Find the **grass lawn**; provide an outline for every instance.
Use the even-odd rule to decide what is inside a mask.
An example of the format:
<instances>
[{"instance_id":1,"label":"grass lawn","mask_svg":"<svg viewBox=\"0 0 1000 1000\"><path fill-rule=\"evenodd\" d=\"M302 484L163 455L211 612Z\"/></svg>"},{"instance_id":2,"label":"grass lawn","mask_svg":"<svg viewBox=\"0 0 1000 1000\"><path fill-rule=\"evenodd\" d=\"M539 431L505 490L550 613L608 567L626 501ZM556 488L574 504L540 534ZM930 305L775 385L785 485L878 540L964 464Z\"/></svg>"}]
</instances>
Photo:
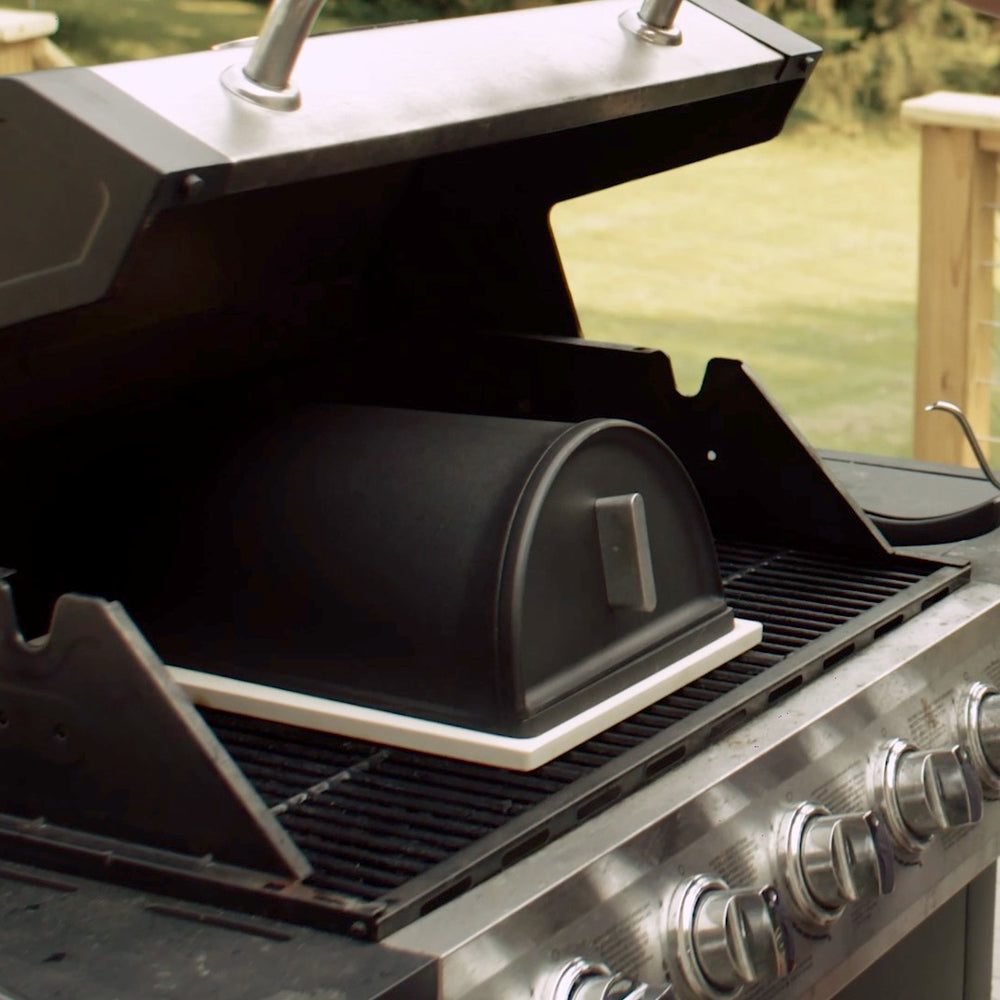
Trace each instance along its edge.
<instances>
[{"instance_id":1,"label":"grass lawn","mask_svg":"<svg viewBox=\"0 0 1000 1000\"><path fill-rule=\"evenodd\" d=\"M659 347L671 356L682 390L696 393L706 361L715 355L745 360L813 444L903 455L910 454L916 299L919 151L918 135L899 129L844 134L800 128L767 143L557 206L552 219L585 332L591 338Z\"/></svg>"},{"instance_id":2,"label":"grass lawn","mask_svg":"<svg viewBox=\"0 0 1000 1000\"><path fill-rule=\"evenodd\" d=\"M818 445L896 454L910 453L915 330L918 144L916 131L897 129L832 131L802 125L771 142L558 206L552 219L586 335L591 338L657 346L671 355L684 391L696 391L707 358L725 355L745 360L811 441ZM206 48L213 43L257 33L265 7L242 0L38 0L37 6L57 11L63 25L55 40L83 64ZM319 24L320 30L340 26L328 17Z\"/></svg>"}]
</instances>

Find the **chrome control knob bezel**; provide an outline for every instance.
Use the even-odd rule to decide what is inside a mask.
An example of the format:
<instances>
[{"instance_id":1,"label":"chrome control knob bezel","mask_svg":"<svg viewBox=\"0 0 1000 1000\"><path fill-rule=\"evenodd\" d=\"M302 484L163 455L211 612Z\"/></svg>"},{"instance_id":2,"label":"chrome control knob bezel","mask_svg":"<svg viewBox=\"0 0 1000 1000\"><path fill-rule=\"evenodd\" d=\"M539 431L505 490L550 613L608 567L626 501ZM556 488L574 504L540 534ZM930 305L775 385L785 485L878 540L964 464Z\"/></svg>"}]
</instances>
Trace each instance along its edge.
<instances>
[{"instance_id":1,"label":"chrome control knob bezel","mask_svg":"<svg viewBox=\"0 0 1000 1000\"><path fill-rule=\"evenodd\" d=\"M670 992L658 989L651 991L647 984L635 981L619 973L614 973L605 963L574 957L547 975L537 994L540 1000L601 1000L613 996L617 1000L666 1000ZM597 990L588 989L592 984Z\"/></svg>"},{"instance_id":2,"label":"chrome control knob bezel","mask_svg":"<svg viewBox=\"0 0 1000 1000\"><path fill-rule=\"evenodd\" d=\"M664 912L664 925L660 938L665 942L668 971L671 980L707 1000L729 1000L741 993L741 986L731 990L719 989L707 979L702 970L696 954L694 943L696 906L705 893L718 890L726 891L730 887L721 880L699 875L678 887L672 895Z\"/></svg>"},{"instance_id":3,"label":"chrome control knob bezel","mask_svg":"<svg viewBox=\"0 0 1000 1000\"><path fill-rule=\"evenodd\" d=\"M884 825L873 812L836 816L823 806L805 801L781 818L777 838L777 854L786 900L796 924L807 933L823 934L843 913L848 903L881 896L891 891L894 883L894 871L891 841ZM870 888L857 884L852 871L838 869L854 864L853 859L826 855L813 859L812 865L807 857L809 834L812 824L819 819L840 822L854 821L864 824L867 848L872 852L869 861L875 871L863 872ZM829 867L829 879L834 885L834 892L841 902L831 902L817 891L815 869L819 866Z\"/></svg>"},{"instance_id":4,"label":"chrome control knob bezel","mask_svg":"<svg viewBox=\"0 0 1000 1000\"><path fill-rule=\"evenodd\" d=\"M896 739L889 742L874 759L872 774L873 791L878 810L883 815L898 858L905 863L915 863L931 843L936 833L976 822L982 816L982 788L965 748L957 745L950 748L926 751L905 740ZM954 824L934 818L935 804L920 801L923 788L908 787L908 775L900 773L903 768L917 762L912 758L907 761L907 755L916 754L925 759L936 753L950 753L959 767L963 786L968 793L969 819L966 823ZM917 805L927 815L919 817L926 829L917 827L912 811ZM911 814L909 820L906 814L908 810Z\"/></svg>"},{"instance_id":5,"label":"chrome control knob bezel","mask_svg":"<svg viewBox=\"0 0 1000 1000\"><path fill-rule=\"evenodd\" d=\"M550 973L547 977L540 994L543 1000L571 1000L572 992L583 978L593 975L611 975L611 970L604 963L589 961L575 957L559 968Z\"/></svg>"},{"instance_id":6,"label":"chrome control knob bezel","mask_svg":"<svg viewBox=\"0 0 1000 1000\"><path fill-rule=\"evenodd\" d=\"M757 890L734 890L721 880L699 874L676 888L662 911L661 937L664 942L668 973L675 986L681 987L682 995L689 995L705 1000L730 1000L741 994L745 987L783 977L791 970L793 963L793 945L790 928L779 906L777 891L770 885ZM702 909L717 892L735 904L736 898L750 892L758 897L767 915L768 926L764 932L773 946L771 974L764 976L755 974L755 963L749 955L734 956L730 971L731 985L714 981L704 967L707 962L717 961L719 950L703 940L705 930ZM740 913L737 918L747 928L745 915Z\"/></svg>"},{"instance_id":7,"label":"chrome control knob bezel","mask_svg":"<svg viewBox=\"0 0 1000 1000\"><path fill-rule=\"evenodd\" d=\"M970 761L983 787L984 794L988 799L1000 799L1000 771L990 760L983 738L983 710L986 699L1000 695L997 688L982 682L975 682L969 688L959 714L959 727L960 739L967 749Z\"/></svg>"}]
</instances>

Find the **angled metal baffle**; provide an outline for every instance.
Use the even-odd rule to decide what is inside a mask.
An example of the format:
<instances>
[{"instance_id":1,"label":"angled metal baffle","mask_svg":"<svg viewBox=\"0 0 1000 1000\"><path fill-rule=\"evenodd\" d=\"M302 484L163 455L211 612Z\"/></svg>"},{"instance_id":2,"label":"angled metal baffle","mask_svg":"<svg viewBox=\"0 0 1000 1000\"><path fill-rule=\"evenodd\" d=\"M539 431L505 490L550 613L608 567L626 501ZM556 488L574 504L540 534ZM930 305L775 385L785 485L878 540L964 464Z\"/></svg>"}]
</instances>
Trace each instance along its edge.
<instances>
[{"instance_id":1,"label":"angled metal baffle","mask_svg":"<svg viewBox=\"0 0 1000 1000\"><path fill-rule=\"evenodd\" d=\"M18 632L10 586L0 582L0 813L35 821L34 834L43 836L50 825L296 878L307 876L312 868L149 647L120 604L71 594L57 600L48 638L26 643Z\"/></svg>"}]
</instances>

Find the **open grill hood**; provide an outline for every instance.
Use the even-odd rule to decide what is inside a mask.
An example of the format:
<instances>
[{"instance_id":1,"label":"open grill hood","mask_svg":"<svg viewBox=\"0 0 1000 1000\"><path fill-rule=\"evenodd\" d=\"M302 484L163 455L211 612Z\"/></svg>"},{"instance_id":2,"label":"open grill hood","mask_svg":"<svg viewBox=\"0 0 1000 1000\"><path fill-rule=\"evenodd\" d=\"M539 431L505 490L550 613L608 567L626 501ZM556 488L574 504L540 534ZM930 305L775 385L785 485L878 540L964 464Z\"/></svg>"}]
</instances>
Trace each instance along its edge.
<instances>
[{"instance_id":1,"label":"open grill hood","mask_svg":"<svg viewBox=\"0 0 1000 1000\"><path fill-rule=\"evenodd\" d=\"M597 0L507 13L333 34L308 40L294 73L303 105L287 113L253 106L224 89L219 75L246 56L237 48L115 65L27 74L0 80L0 111L6 153L0 167L5 238L0 249L0 359L5 371L0 417L8 429L146 397L154 379L156 391L309 351L319 320L324 341L400 328L577 335L578 325L547 222L554 203L775 136L819 54L817 47L733 0L686 0L676 18L684 40L677 46L649 45L618 25L627 0Z\"/></svg>"}]
</instances>

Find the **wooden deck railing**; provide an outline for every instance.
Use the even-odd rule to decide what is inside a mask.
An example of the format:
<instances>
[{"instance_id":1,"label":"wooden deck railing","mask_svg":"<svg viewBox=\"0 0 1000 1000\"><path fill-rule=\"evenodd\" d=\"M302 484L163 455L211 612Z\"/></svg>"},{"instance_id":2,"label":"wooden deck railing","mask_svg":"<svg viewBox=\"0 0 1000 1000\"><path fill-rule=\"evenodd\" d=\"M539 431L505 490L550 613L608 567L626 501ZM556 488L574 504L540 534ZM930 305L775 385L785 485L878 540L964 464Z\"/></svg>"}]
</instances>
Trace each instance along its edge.
<instances>
[{"instance_id":1,"label":"wooden deck railing","mask_svg":"<svg viewBox=\"0 0 1000 1000\"><path fill-rule=\"evenodd\" d=\"M51 41L50 37L58 28L58 19L55 14L44 11L0 9L0 74L10 74L55 67L71 65L71 60Z\"/></svg>"},{"instance_id":2,"label":"wooden deck railing","mask_svg":"<svg viewBox=\"0 0 1000 1000\"><path fill-rule=\"evenodd\" d=\"M919 458L974 466L975 459L956 422L942 415L924 413L924 405L943 398L963 408L985 452L989 455L991 398L994 380L992 357L994 334L995 219L997 206L997 158L1000 153L1000 97L939 92L904 102L902 112L904 120L921 128L922 140L914 455Z\"/></svg>"}]
</instances>

